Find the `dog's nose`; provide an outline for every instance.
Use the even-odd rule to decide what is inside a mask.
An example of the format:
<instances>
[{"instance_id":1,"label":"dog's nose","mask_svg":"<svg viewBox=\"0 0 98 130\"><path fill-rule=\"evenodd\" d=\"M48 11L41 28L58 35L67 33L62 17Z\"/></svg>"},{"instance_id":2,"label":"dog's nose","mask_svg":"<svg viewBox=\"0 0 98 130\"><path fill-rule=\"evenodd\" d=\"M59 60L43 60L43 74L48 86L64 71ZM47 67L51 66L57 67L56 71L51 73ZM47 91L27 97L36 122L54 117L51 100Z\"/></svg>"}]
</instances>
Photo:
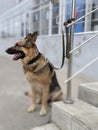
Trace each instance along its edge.
<instances>
[{"instance_id":1,"label":"dog's nose","mask_svg":"<svg viewBox=\"0 0 98 130\"><path fill-rule=\"evenodd\" d=\"M15 54L17 51L13 48L15 47L11 47L6 50L5 51L6 53L11 54Z\"/></svg>"},{"instance_id":2,"label":"dog's nose","mask_svg":"<svg viewBox=\"0 0 98 130\"><path fill-rule=\"evenodd\" d=\"M10 49L6 49L5 52L8 53L8 50Z\"/></svg>"},{"instance_id":3,"label":"dog's nose","mask_svg":"<svg viewBox=\"0 0 98 130\"><path fill-rule=\"evenodd\" d=\"M4 51L9 54L13 54L13 49L12 48L8 48L8 49Z\"/></svg>"}]
</instances>

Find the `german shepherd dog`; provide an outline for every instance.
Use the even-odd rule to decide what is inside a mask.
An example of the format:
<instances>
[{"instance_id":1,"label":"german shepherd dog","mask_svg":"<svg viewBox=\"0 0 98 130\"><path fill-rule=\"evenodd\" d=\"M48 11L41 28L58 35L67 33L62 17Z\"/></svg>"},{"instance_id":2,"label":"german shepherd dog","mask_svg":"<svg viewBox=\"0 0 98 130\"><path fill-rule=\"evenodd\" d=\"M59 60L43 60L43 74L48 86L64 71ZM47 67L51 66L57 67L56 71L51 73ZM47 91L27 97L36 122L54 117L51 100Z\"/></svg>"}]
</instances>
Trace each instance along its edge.
<instances>
[{"instance_id":1,"label":"german shepherd dog","mask_svg":"<svg viewBox=\"0 0 98 130\"><path fill-rule=\"evenodd\" d=\"M62 99L62 94L61 89L58 83L56 76L56 74L52 66L49 62L39 51L35 43L37 38L38 34L37 32L32 33L34 34L29 34L23 39L19 41L13 46L7 49L6 52L9 54L14 55L13 60L16 60L21 59L22 63L23 63L23 67L24 73L26 76L26 77L30 84L32 89L31 89L32 91L24 93L27 95L31 97L32 99L32 103L30 107L28 108L28 112L32 112L35 110L36 106L37 103L41 103L40 117L46 114L46 109L48 101L49 102L58 101Z\"/></svg>"}]
</instances>

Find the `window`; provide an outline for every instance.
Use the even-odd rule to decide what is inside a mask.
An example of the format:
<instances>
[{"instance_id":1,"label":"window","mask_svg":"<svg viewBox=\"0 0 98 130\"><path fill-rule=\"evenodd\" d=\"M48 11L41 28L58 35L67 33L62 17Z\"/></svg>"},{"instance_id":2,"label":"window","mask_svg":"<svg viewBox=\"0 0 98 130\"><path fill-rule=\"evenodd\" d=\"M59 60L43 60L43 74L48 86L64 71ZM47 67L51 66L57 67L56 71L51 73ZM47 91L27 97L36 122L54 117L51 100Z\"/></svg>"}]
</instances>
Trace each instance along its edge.
<instances>
[{"instance_id":1,"label":"window","mask_svg":"<svg viewBox=\"0 0 98 130\"><path fill-rule=\"evenodd\" d=\"M4 37L3 36L3 23L1 21L0 26L0 38Z\"/></svg>"},{"instance_id":2,"label":"window","mask_svg":"<svg viewBox=\"0 0 98 130\"><path fill-rule=\"evenodd\" d=\"M76 0L75 14L75 19L77 19L81 17L85 14L85 1L83 0L82 1ZM80 32L84 32L84 19L81 20L75 24L74 29L75 34L76 33ZM66 18L69 19L71 18L72 4L72 0L66 0L68 1L66 5L67 6L66 10L67 8L66 13Z\"/></svg>"},{"instance_id":3,"label":"window","mask_svg":"<svg viewBox=\"0 0 98 130\"><path fill-rule=\"evenodd\" d=\"M14 35L14 28L15 30L14 25L14 19L12 19L8 21L8 31L9 29L8 34L9 37L13 37Z\"/></svg>"},{"instance_id":4,"label":"window","mask_svg":"<svg viewBox=\"0 0 98 130\"><path fill-rule=\"evenodd\" d=\"M57 27L59 27L57 21L57 20L59 16L59 2L55 2L53 5L52 14L52 34L58 34L58 32L59 28Z\"/></svg>"},{"instance_id":5,"label":"window","mask_svg":"<svg viewBox=\"0 0 98 130\"><path fill-rule=\"evenodd\" d=\"M33 3L34 1L33 6L39 5L37 4L40 4L40 0L34 0Z\"/></svg>"},{"instance_id":6,"label":"window","mask_svg":"<svg viewBox=\"0 0 98 130\"><path fill-rule=\"evenodd\" d=\"M39 31L40 29L39 30L40 26L40 11L35 11L37 12L33 12L32 17L33 15L33 32L36 31L40 32Z\"/></svg>"},{"instance_id":7,"label":"window","mask_svg":"<svg viewBox=\"0 0 98 130\"><path fill-rule=\"evenodd\" d=\"M3 38L7 38L8 36L8 21L4 22L3 26L4 24L3 34Z\"/></svg>"},{"instance_id":8,"label":"window","mask_svg":"<svg viewBox=\"0 0 98 130\"><path fill-rule=\"evenodd\" d=\"M41 28L40 26L41 30L41 35L47 35L49 31L49 7L42 9L41 12Z\"/></svg>"},{"instance_id":9,"label":"window","mask_svg":"<svg viewBox=\"0 0 98 130\"><path fill-rule=\"evenodd\" d=\"M30 21L29 17L29 13L27 13L26 16L26 36L29 32L29 19Z\"/></svg>"},{"instance_id":10,"label":"window","mask_svg":"<svg viewBox=\"0 0 98 130\"><path fill-rule=\"evenodd\" d=\"M32 15L34 15L33 18L34 23L35 22L39 21L39 14L40 16L39 11L36 12Z\"/></svg>"},{"instance_id":11,"label":"window","mask_svg":"<svg viewBox=\"0 0 98 130\"><path fill-rule=\"evenodd\" d=\"M92 18L91 29L93 31L98 31L98 10L92 14ZM92 9L96 9L94 8L98 7L98 0L93 0L92 7Z\"/></svg>"},{"instance_id":12,"label":"window","mask_svg":"<svg viewBox=\"0 0 98 130\"><path fill-rule=\"evenodd\" d=\"M17 16L16 18L15 16L15 35L16 37L20 37L21 35L21 16Z\"/></svg>"}]
</instances>

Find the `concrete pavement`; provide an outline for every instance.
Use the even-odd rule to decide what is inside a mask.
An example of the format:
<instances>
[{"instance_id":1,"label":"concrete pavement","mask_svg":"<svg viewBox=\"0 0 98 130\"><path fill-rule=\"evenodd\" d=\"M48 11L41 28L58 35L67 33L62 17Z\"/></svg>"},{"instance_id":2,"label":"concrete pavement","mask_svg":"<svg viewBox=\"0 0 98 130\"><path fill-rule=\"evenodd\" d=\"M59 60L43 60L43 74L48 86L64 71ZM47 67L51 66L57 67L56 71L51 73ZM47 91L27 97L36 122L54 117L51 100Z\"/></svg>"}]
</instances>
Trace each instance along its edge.
<instances>
[{"instance_id":1,"label":"concrete pavement","mask_svg":"<svg viewBox=\"0 0 98 130\"><path fill-rule=\"evenodd\" d=\"M42 117L39 116L39 114L40 106L37 106L37 110L35 112L31 113L27 113L27 109L30 104L30 102L29 98L24 95L24 92L30 89L30 87L23 73L22 66L22 65L18 60L17 62L13 61L12 61L11 57L0 56L0 130L29 130L34 127L42 125L50 121L51 112L51 108L48 107L48 112L46 116ZM77 89L79 84L82 83L92 81L90 82L95 81L87 77L79 75L78 77L73 80L72 91L72 95L73 97L77 97ZM66 93L66 85L63 85L63 81L66 79L66 75L64 71L62 70L58 71L57 72L58 79L59 81L61 86L65 96Z\"/></svg>"},{"instance_id":2,"label":"concrete pavement","mask_svg":"<svg viewBox=\"0 0 98 130\"><path fill-rule=\"evenodd\" d=\"M40 106L37 106L37 110L33 113L27 113L27 109L30 104L30 102L29 98L24 95L24 92L30 89L30 87L28 83L25 78L24 74L23 73L21 64L18 61L17 63L12 61L12 60L5 57L0 57L0 130L29 130L34 127L37 126L44 124L48 122L49 122L50 118L50 108L48 108L48 114L44 117L40 117L39 114Z\"/></svg>"}]
</instances>

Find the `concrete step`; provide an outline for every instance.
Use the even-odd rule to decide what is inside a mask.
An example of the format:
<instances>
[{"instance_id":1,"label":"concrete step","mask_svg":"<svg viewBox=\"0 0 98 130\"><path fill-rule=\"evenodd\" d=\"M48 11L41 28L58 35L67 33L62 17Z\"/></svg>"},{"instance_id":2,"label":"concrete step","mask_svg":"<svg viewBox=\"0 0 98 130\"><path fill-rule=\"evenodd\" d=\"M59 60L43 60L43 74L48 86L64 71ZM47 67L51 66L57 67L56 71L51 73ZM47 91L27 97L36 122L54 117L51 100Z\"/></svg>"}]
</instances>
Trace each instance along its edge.
<instances>
[{"instance_id":1,"label":"concrete step","mask_svg":"<svg viewBox=\"0 0 98 130\"><path fill-rule=\"evenodd\" d=\"M95 107L89 104L77 99L76 98L74 104L66 104L62 102L64 101L53 103L52 110L52 120L51 118L52 122L53 122L62 130L98 130L98 108Z\"/></svg>"},{"instance_id":2,"label":"concrete step","mask_svg":"<svg viewBox=\"0 0 98 130\"><path fill-rule=\"evenodd\" d=\"M50 123L39 127L37 127L30 130L60 130L54 123Z\"/></svg>"},{"instance_id":3,"label":"concrete step","mask_svg":"<svg viewBox=\"0 0 98 130\"><path fill-rule=\"evenodd\" d=\"M97 107L98 107L98 82L93 82L95 83L91 83L81 84L78 89L78 97L79 99L84 101Z\"/></svg>"}]
</instances>

